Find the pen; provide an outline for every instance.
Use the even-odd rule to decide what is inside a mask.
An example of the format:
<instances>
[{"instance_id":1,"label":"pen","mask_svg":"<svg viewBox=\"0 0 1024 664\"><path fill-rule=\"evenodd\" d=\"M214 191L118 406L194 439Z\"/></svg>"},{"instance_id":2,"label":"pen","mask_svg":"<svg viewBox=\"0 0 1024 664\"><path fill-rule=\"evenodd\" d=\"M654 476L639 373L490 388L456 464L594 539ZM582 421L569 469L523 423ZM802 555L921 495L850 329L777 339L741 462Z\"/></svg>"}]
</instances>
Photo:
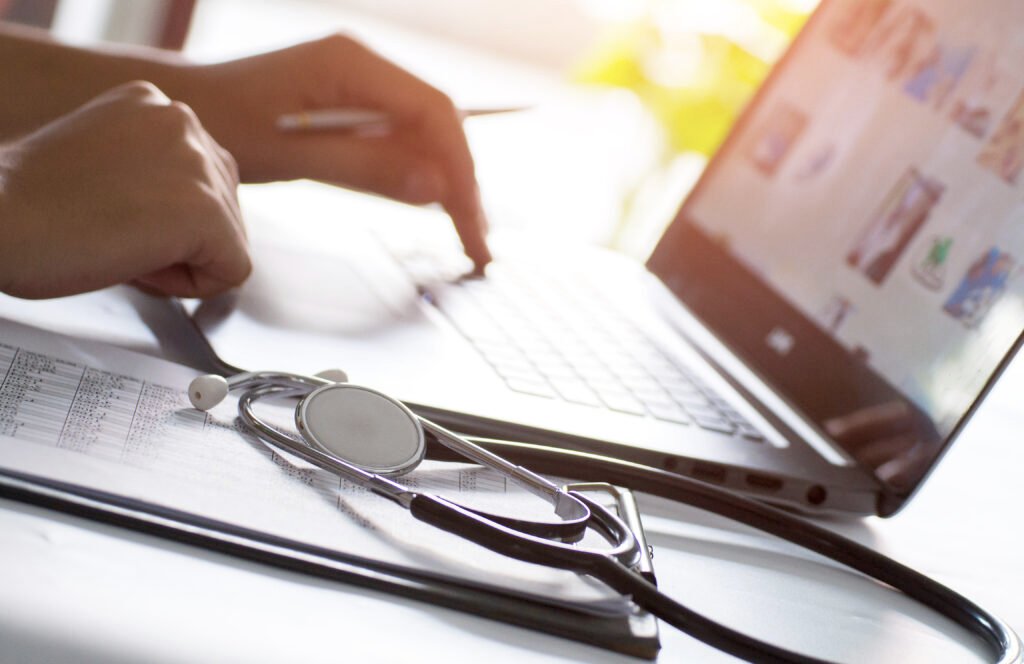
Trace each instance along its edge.
<instances>
[{"instance_id":1,"label":"pen","mask_svg":"<svg viewBox=\"0 0 1024 664\"><path fill-rule=\"evenodd\" d=\"M386 112L359 108L337 108L306 111L281 115L277 118L276 127L281 131L286 132L332 130L356 130L366 128L386 128L390 122L390 117ZM507 107L509 108L468 109L460 111L462 118L522 111L525 107Z\"/></svg>"}]
</instances>

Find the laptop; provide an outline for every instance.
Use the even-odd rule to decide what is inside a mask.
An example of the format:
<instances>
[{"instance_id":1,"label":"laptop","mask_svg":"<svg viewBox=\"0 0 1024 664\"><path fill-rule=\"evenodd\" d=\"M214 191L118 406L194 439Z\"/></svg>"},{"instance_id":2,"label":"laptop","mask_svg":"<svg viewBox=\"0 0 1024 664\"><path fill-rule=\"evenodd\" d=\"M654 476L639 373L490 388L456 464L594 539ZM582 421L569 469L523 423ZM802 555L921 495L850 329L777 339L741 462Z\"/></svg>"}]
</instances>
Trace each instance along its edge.
<instances>
[{"instance_id":1,"label":"laptop","mask_svg":"<svg viewBox=\"0 0 1024 664\"><path fill-rule=\"evenodd\" d=\"M194 316L221 358L237 367L315 372L337 364L354 378L416 404L421 412L463 432L570 447L668 469L801 511L891 515L909 501L1022 343L1024 285L1024 76L1016 65L1024 56L1024 6L1014 0L962 3L955 0L825 0L755 97L643 265L600 250L549 246L535 237L502 244L485 280L412 284L390 251L351 245L320 254L291 244L296 233L282 234L256 257L256 274L235 301L204 303Z\"/></svg>"}]
</instances>

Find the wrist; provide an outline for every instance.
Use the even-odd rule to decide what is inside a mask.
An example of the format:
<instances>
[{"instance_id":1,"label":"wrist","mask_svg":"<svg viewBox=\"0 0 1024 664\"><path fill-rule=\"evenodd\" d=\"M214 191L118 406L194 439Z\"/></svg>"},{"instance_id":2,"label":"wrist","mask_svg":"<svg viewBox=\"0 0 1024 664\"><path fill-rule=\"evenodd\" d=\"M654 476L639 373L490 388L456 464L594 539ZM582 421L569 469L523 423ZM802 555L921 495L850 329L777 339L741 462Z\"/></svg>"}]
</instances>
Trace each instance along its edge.
<instances>
[{"instance_id":1,"label":"wrist","mask_svg":"<svg viewBox=\"0 0 1024 664\"><path fill-rule=\"evenodd\" d=\"M13 204L11 185L12 175L16 167L17 155L17 147L15 143L0 143L0 231L3 235L4 241L0 243L0 293L10 293L13 278L19 268L15 264L19 249L19 234L20 220Z\"/></svg>"},{"instance_id":2,"label":"wrist","mask_svg":"<svg viewBox=\"0 0 1024 664\"><path fill-rule=\"evenodd\" d=\"M224 118L237 117L225 105L240 103L236 98L229 102L226 98L229 94L219 73L220 67L216 64L200 64L183 60L161 63L155 77L152 81L173 100L185 103L194 111L207 131L222 144L223 135L231 130L231 125L225 122Z\"/></svg>"},{"instance_id":3,"label":"wrist","mask_svg":"<svg viewBox=\"0 0 1024 664\"><path fill-rule=\"evenodd\" d=\"M105 91L133 80L146 80L158 85L174 85L188 64L184 57L176 53L137 46L105 45L89 48L82 48L55 41L45 32L0 26L0 60L19 65L0 68L0 93L5 94L5 103L0 108L0 141L25 135L74 110Z\"/></svg>"}]
</instances>

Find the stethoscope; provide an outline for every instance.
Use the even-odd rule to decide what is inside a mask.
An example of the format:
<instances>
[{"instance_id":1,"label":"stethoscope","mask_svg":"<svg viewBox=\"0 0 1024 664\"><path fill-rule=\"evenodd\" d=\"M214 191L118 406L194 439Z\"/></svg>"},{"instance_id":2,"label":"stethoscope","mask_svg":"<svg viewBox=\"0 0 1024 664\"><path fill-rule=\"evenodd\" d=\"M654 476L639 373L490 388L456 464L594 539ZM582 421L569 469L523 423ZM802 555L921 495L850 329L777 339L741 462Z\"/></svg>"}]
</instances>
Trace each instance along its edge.
<instances>
[{"instance_id":1,"label":"stethoscope","mask_svg":"<svg viewBox=\"0 0 1024 664\"><path fill-rule=\"evenodd\" d=\"M314 376L270 372L240 373L226 379L216 375L199 376L189 385L189 399L197 409L208 410L222 401L230 390L239 390L238 417L260 440L350 481L407 509L415 518L512 558L591 576L631 599L635 604L695 638L734 656L757 662L822 662L734 631L686 607L661 592L639 569L643 548L628 523L599 502L570 486L561 487L509 459L516 459L540 471L587 480L608 482L704 509L805 547L897 589L958 623L982 639L1000 663L1024 662L1024 651L1016 634L1003 622L945 586L889 558L795 516L728 491L658 469L585 453L522 443L464 438L418 415L401 402L375 390L347 382L344 372L334 370ZM551 503L558 518L547 521L513 519L472 509L440 496L417 492L393 479L414 469L428 455L434 458L465 458L495 470ZM294 417L298 435L269 424L253 410L257 401L267 398L298 398ZM582 547L579 543L588 529L597 533L608 545L601 548Z\"/></svg>"}]
</instances>

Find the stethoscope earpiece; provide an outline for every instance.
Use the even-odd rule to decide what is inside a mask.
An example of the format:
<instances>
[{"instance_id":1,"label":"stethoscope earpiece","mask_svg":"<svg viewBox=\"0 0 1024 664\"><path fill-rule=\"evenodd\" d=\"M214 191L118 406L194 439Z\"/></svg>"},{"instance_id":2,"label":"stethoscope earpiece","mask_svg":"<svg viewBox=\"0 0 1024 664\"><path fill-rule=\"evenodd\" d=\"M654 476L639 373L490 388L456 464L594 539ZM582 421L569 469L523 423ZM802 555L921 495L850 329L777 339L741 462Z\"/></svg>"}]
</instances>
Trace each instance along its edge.
<instances>
[{"instance_id":1,"label":"stethoscope earpiece","mask_svg":"<svg viewBox=\"0 0 1024 664\"><path fill-rule=\"evenodd\" d=\"M337 368L332 368L317 373L315 376L324 380L336 383L348 383L348 376L346 372Z\"/></svg>"},{"instance_id":2,"label":"stethoscope earpiece","mask_svg":"<svg viewBox=\"0 0 1024 664\"><path fill-rule=\"evenodd\" d=\"M206 411L214 407L225 399L229 390L229 382L221 376L211 374L198 377L191 381L188 390L189 401L197 410Z\"/></svg>"}]
</instances>

